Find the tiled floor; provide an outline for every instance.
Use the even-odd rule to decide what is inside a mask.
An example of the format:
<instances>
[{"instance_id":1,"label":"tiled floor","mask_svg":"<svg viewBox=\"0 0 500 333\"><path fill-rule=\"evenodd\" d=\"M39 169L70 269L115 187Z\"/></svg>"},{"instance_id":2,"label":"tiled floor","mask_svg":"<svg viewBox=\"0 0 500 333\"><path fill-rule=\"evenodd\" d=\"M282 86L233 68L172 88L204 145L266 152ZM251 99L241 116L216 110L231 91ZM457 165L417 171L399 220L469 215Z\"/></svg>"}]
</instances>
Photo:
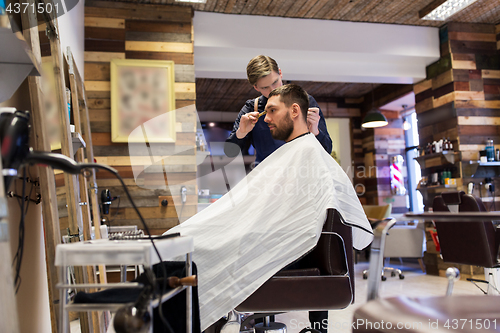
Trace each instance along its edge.
<instances>
[{"instance_id":1,"label":"tiled floor","mask_svg":"<svg viewBox=\"0 0 500 333\"><path fill-rule=\"evenodd\" d=\"M419 266L416 262L408 261L404 261L402 267L398 261L392 261L390 267L397 267L403 270L405 277L402 281L397 277L392 277L388 276L386 281L381 282L380 297L391 297L401 295L420 297L425 296L439 296L445 294L447 286L447 278L427 275L421 271ZM342 310L329 311L329 333L338 332L349 332L354 311L360 306L366 302L367 292L367 280L362 279L362 271L368 268L368 262L362 262L355 265L355 303L347 308ZM286 324L287 326L287 333L298 333L308 322L308 312L295 312L278 315L276 320ZM453 295L480 295L483 293L470 282L460 280L455 283L453 291ZM80 332L79 321L72 322L71 333L75 333Z\"/></svg>"},{"instance_id":2,"label":"tiled floor","mask_svg":"<svg viewBox=\"0 0 500 333\"><path fill-rule=\"evenodd\" d=\"M419 297L426 296L440 296L445 294L447 286L447 279L443 277L433 276L427 275L421 271L417 262L405 261L402 266L397 262L392 261L390 266L401 268L405 277L402 281L397 277L392 277L388 276L386 281L381 282L380 292L380 296L384 298L402 295ZM367 280L362 279L362 271L368 268L368 263L363 262L355 265L355 303L345 309L329 311L328 329L329 333L338 332L351 332L351 324L354 311L366 302L367 294ZM308 321L308 312L295 312L278 315L276 320L286 324L287 326L287 333L296 333L300 331ZM453 295L480 295L483 293L479 289L470 282L460 280L455 283L453 291Z\"/></svg>"}]
</instances>

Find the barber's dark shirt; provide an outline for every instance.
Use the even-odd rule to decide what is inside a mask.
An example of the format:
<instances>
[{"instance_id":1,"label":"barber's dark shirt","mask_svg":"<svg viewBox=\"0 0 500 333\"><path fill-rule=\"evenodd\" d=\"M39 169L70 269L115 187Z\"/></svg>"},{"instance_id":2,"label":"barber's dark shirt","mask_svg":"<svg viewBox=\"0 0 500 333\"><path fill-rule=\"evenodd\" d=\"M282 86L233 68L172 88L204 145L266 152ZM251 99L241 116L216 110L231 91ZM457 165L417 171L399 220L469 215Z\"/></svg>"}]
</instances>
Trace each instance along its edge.
<instances>
[{"instance_id":1,"label":"barber's dark shirt","mask_svg":"<svg viewBox=\"0 0 500 333\"><path fill-rule=\"evenodd\" d=\"M234 157L250 142L254 147L256 151L256 163L259 163L272 153L278 148L286 142L273 139L270 132L268 125L264 120L264 116L260 117L252 130L243 139L238 139L235 132L238 130L241 117L250 112L254 112L254 106L255 98L247 101L239 113L237 118L234 124L233 129L226 142L224 149L225 153L228 157ZM316 137L326 151L330 154L332 150L332 142L327 130L326 124L321 108L319 112L320 118L318 126L319 133ZM258 111L263 112L268 99L264 96L260 96L258 104ZM320 107L313 97L309 95L309 107Z\"/></svg>"}]
</instances>

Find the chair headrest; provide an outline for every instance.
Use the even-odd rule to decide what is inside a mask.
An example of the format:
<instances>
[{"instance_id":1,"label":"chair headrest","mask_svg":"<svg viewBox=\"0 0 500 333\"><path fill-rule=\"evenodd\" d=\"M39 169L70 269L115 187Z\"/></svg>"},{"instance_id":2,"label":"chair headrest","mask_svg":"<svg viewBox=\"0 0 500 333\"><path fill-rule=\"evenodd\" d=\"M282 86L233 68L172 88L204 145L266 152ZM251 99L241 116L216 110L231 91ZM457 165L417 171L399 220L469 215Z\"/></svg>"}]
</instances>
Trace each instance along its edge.
<instances>
[{"instance_id":1,"label":"chair headrest","mask_svg":"<svg viewBox=\"0 0 500 333\"><path fill-rule=\"evenodd\" d=\"M460 205L461 203L461 196L466 193L462 191L452 191L450 192L442 192L441 195L446 205Z\"/></svg>"}]
</instances>

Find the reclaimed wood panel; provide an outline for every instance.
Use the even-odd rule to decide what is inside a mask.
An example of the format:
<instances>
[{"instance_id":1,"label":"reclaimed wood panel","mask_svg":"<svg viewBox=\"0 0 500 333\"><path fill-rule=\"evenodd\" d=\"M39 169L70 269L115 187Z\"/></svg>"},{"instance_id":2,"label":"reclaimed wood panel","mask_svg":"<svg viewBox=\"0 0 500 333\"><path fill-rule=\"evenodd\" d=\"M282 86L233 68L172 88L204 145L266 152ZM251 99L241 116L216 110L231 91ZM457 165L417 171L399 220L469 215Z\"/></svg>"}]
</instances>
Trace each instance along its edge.
<instances>
[{"instance_id":1,"label":"reclaimed wood panel","mask_svg":"<svg viewBox=\"0 0 500 333\"><path fill-rule=\"evenodd\" d=\"M116 40L125 41L125 30L117 28L97 27L91 27L85 26L85 39L89 39L110 40Z\"/></svg>"},{"instance_id":2,"label":"reclaimed wood panel","mask_svg":"<svg viewBox=\"0 0 500 333\"><path fill-rule=\"evenodd\" d=\"M432 88L422 89L423 83L416 84L416 106L419 130L420 145L424 146L429 142L443 138L449 137L454 145L454 150L462 151L462 161L478 160L478 151L484 149L485 140L492 137L496 145L500 144L500 73L500 62L496 56L496 45L495 26L491 24L468 24L452 22L447 24L440 34L441 43L448 49L448 54L442 54L441 59L427 68L428 80L432 80L433 84ZM460 178L458 190L463 190L462 184L468 183ZM434 171L439 171L444 167L438 164L434 166ZM428 174L430 170L423 170L423 174ZM449 68L449 59L451 59L451 68Z\"/></svg>"},{"instance_id":3,"label":"reclaimed wood panel","mask_svg":"<svg viewBox=\"0 0 500 333\"><path fill-rule=\"evenodd\" d=\"M156 52L184 53L193 53L193 43L163 42L137 41L126 41L125 44L125 51Z\"/></svg>"},{"instance_id":4,"label":"reclaimed wood panel","mask_svg":"<svg viewBox=\"0 0 500 333\"><path fill-rule=\"evenodd\" d=\"M197 210L197 190L195 185L189 185L196 181L195 118L194 113L180 114L176 120L176 142L159 146L150 145L155 155L153 159L163 162L163 166L150 166L151 160L149 149L140 149L141 144L111 143L110 88L110 60L115 59L174 60L176 108L180 108L196 103L196 94L192 30L192 9L179 6L110 2L100 1L86 1L85 7L86 27L85 54L85 85L87 92L95 159L99 162L113 166L123 178L141 212L147 219L148 226L158 234L179 223L172 195L167 188L161 190L147 189L149 185L185 184L188 189L188 203L183 211L182 221L195 214ZM143 228L120 186L111 174L104 172L96 172L98 188L109 188L113 194L121 197L122 204L113 222L117 225L136 225ZM166 208L160 205L159 197L166 198L170 205ZM109 218L117 211L114 201ZM134 171L143 176L134 180ZM59 177L58 182L62 184L65 180ZM169 174L163 174L162 168Z\"/></svg>"},{"instance_id":5,"label":"reclaimed wood panel","mask_svg":"<svg viewBox=\"0 0 500 333\"><path fill-rule=\"evenodd\" d=\"M84 23L84 27L108 28L121 29L125 28L125 20L123 19L103 18L95 17L91 17L85 16Z\"/></svg>"},{"instance_id":6,"label":"reclaimed wood panel","mask_svg":"<svg viewBox=\"0 0 500 333\"><path fill-rule=\"evenodd\" d=\"M125 53L121 52L91 52L85 51L84 54L84 61L87 62L103 62L107 63L111 61L113 59L125 59Z\"/></svg>"},{"instance_id":7,"label":"reclaimed wood panel","mask_svg":"<svg viewBox=\"0 0 500 333\"><path fill-rule=\"evenodd\" d=\"M159 32L146 32L126 31L126 41L135 41L158 42L164 42L187 43L191 43L191 33L182 33L184 34L179 33Z\"/></svg>"},{"instance_id":8,"label":"reclaimed wood panel","mask_svg":"<svg viewBox=\"0 0 500 333\"><path fill-rule=\"evenodd\" d=\"M129 59L133 59L156 60L172 60L177 64L181 64L194 65L194 57L192 53L186 53L164 52L148 52L140 50L138 51L126 51L124 58Z\"/></svg>"},{"instance_id":9,"label":"reclaimed wood panel","mask_svg":"<svg viewBox=\"0 0 500 333\"><path fill-rule=\"evenodd\" d=\"M168 33L191 34L191 24L183 23L161 22L152 21L136 20L127 20L125 24L125 28L127 31L146 32Z\"/></svg>"}]
</instances>

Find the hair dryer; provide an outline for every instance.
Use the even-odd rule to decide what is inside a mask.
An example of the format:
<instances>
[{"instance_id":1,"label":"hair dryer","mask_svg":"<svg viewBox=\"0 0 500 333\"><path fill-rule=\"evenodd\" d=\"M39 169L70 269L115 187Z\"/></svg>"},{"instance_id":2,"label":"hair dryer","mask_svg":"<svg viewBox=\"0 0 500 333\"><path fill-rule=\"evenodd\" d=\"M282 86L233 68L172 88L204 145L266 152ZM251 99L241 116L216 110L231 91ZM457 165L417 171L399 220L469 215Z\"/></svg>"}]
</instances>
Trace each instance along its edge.
<instances>
[{"instance_id":1,"label":"hair dryer","mask_svg":"<svg viewBox=\"0 0 500 333\"><path fill-rule=\"evenodd\" d=\"M117 333L145 333L149 332L149 327L151 323L151 316L148 310L148 303L152 296L152 292L153 290L151 285L146 285L134 305L131 305L120 308L116 313L113 323L114 328Z\"/></svg>"},{"instance_id":2,"label":"hair dryer","mask_svg":"<svg viewBox=\"0 0 500 333\"><path fill-rule=\"evenodd\" d=\"M106 215L109 214L109 209L112 202L113 201L117 199L117 197L111 197L110 191L109 189L105 189L101 191L101 200L102 214Z\"/></svg>"},{"instance_id":3,"label":"hair dryer","mask_svg":"<svg viewBox=\"0 0 500 333\"><path fill-rule=\"evenodd\" d=\"M28 111L17 111L13 108L4 108L0 115L0 131L1 153L4 181L5 192L7 191L13 178L17 175L17 170L21 164L24 158L29 153L29 131L30 127L29 122L30 117Z\"/></svg>"},{"instance_id":4,"label":"hair dryer","mask_svg":"<svg viewBox=\"0 0 500 333\"><path fill-rule=\"evenodd\" d=\"M38 152L32 151L29 147L29 136L30 128L29 121L30 117L28 111L16 111L12 108L5 108L0 114L0 131L1 153L2 163L5 187L6 192L13 177L17 175L17 170L23 163L30 164L39 164L49 166L55 169L59 169L70 174L79 174L83 169L90 168L99 168L109 170L110 172L117 173L117 171L111 167L94 163L77 163L72 159L64 155L50 152Z\"/></svg>"}]
</instances>

